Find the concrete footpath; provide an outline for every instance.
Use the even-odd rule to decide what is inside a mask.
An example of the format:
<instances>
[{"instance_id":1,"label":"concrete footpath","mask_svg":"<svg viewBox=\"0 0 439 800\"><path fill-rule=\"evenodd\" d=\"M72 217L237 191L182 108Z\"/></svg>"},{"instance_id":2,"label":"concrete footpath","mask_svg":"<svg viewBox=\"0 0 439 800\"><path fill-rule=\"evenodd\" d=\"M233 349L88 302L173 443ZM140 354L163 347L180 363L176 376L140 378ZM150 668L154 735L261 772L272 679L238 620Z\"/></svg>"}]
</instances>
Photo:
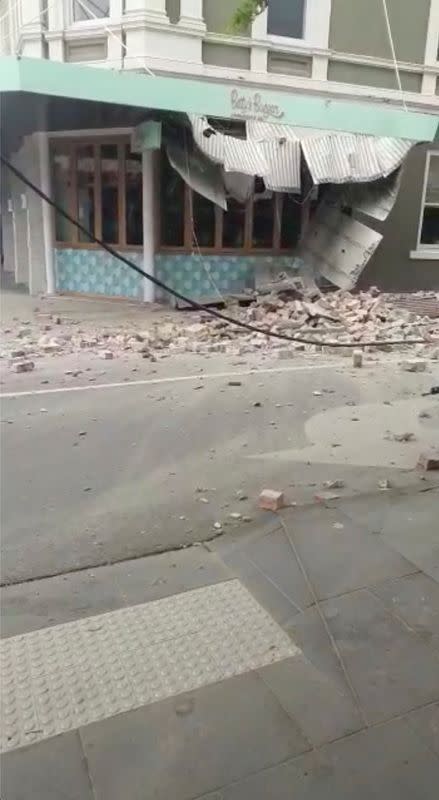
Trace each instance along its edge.
<instances>
[{"instance_id":1,"label":"concrete footpath","mask_svg":"<svg viewBox=\"0 0 439 800\"><path fill-rule=\"evenodd\" d=\"M2 594L3 636L3 745L1 797L5 800L273 800L434 800L439 782L439 487L427 484L400 491L387 491L279 512L199 546L4 587Z\"/></svg>"}]
</instances>

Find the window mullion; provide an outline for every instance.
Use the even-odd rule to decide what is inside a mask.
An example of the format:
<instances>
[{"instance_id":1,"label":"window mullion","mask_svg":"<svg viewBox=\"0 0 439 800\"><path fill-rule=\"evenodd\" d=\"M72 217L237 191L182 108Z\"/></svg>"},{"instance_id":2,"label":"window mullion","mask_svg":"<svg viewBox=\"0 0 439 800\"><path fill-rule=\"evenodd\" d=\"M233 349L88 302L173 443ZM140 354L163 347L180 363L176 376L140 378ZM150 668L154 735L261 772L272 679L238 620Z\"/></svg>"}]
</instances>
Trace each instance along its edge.
<instances>
[{"instance_id":1,"label":"window mullion","mask_svg":"<svg viewBox=\"0 0 439 800\"><path fill-rule=\"evenodd\" d=\"M125 145L119 142L118 149L118 171L119 175L118 186L118 241L121 246L126 246L126 170Z\"/></svg>"},{"instance_id":2,"label":"window mullion","mask_svg":"<svg viewBox=\"0 0 439 800\"><path fill-rule=\"evenodd\" d=\"M77 150L73 142L70 147L70 177L69 208L70 212L74 219L78 220L78 202L77 179ZM76 225L71 225L71 241L76 244L79 239L79 231Z\"/></svg>"},{"instance_id":3,"label":"window mullion","mask_svg":"<svg viewBox=\"0 0 439 800\"><path fill-rule=\"evenodd\" d=\"M283 198L283 194L278 192L274 193L273 202L274 221L273 228L273 241L272 245L274 250L280 250L281 246L281 234L282 220Z\"/></svg>"},{"instance_id":4,"label":"window mullion","mask_svg":"<svg viewBox=\"0 0 439 800\"><path fill-rule=\"evenodd\" d=\"M252 247L253 223L253 212L254 194L249 199L246 204L245 224L244 237L244 250L250 250Z\"/></svg>"},{"instance_id":5,"label":"window mullion","mask_svg":"<svg viewBox=\"0 0 439 800\"><path fill-rule=\"evenodd\" d=\"M102 239L102 179L101 168L100 145L95 143L94 148L94 218L95 222L94 227L95 228L94 233L97 238Z\"/></svg>"}]
</instances>

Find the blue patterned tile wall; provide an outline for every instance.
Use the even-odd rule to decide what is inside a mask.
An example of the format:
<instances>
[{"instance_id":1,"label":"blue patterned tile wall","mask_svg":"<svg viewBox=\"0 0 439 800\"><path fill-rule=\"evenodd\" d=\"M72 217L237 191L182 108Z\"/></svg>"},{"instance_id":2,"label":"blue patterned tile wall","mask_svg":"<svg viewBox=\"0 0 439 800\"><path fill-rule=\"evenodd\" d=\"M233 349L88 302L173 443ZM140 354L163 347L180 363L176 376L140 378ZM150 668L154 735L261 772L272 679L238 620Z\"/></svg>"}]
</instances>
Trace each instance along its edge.
<instances>
[{"instance_id":1,"label":"blue patterned tile wall","mask_svg":"<svg viewBox=\"0 0 439 800\"><path fill-rule=\"evenodd\" d=\"M221 293L240 292L247 288L253 288L255 284L255 273L258 269L271 268L281 271L292 266L292 257L288 255L282 256L265 256L261 255L247 256L218 255L170 254L162 253L156 255L155 263L156 271L156 276L176 290L193 298L216 296L215 284ZM161 290L157 290L157 299L166 299Z\"/></svg>"},{"instance_id":2,"label":"blue patterned tile wall","mask_svg":"<svg viewBox=\"0 0 439 800\"><path fill-rule=\"evenodd\" d=\"M63 291L110 296L120 296L138 299L143 299L143 278L138 274L103 250L72 249L68 248L55 250L56 260L57 290ZM141 267L144 258L141 252L129 252L128 257Z\"/></svg>"},{"instance_id":3,"label":"blue patterned tile wall","mask_svg":"<svg viewBox=\"0 0 439 800\"><path fill-rule=\"evenodd\" d=\"M193 298L216 296L216 286L220 293L240 292L255 285L255 271L260 270L273 269L279 272L294 265L294 259L291 255L267 256L200 255L181 253L160 253L155 256L155 272L157 277L174 289ZM100 294L108 296L121 296L139 299L143 299L143 280L141 276L102 250L72 249L56 249L57 290L88 294ZM126 255L141 267L143 263L142 252L131 251ZM157 288L155 299L169 301L168 294Z\"/></svg>"}]
</instances>

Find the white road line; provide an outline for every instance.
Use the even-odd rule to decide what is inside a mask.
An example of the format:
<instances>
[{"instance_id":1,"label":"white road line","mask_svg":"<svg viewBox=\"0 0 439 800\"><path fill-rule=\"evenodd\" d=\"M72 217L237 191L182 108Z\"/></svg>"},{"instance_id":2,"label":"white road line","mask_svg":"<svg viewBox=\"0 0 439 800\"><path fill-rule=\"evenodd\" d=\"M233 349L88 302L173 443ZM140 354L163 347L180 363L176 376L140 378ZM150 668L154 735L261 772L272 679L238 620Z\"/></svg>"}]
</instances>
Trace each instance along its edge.
<instances>
[{"instance_id":1,"label":"white road line","mask_svg":"<svg viewBox=\"0 0 439 800\"><path fill-rule=\"evenodd\" d=\"M201 381L213 379L231 378L249 376L257 376L265 374L280 374L284 373L331 369L342 364L326 363L309 365L297 365L289 367L269 368L252 368L241 371L231 371L216 373L199 373L188 375L130 381L62 387L0 393L0 399L66 393L141 386L150 386L178 382Z\"/></svg>"}]
</instances>

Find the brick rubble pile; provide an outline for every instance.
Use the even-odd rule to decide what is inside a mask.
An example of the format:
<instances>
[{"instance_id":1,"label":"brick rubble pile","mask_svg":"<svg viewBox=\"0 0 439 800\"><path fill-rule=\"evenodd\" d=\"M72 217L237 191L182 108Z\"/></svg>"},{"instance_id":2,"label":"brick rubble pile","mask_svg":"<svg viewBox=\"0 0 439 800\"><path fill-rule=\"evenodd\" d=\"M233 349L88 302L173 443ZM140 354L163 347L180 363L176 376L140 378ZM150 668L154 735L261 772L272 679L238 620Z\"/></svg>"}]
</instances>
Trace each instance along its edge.
<instances>
[{"instance_id":1,"label":"brick rubble pile","mask_svg":"<svg viewBox=\"0 0 439 800\"><path fill-rule=\"evenodd\" d=\"M138 353L141 357L153 360L158 357L180 353L209 353L222 352L233 355L255 352L265 352L288 358L297 351L318 352L322 350L319 340L344 344L353 343L361 348L361 342L375 340L383 343L378 349L386 349L385 341L402 340L406 343L398 349L420 351L424 346L410 347L409 342L414 339L426 339L428 351L439 348L439 319L425 315L418 315L409 309L398 306L391 297L372 290L356 294L340 291L309 296L305 293L276 290L254 296L246 308L233 301L226 308L227 314L241 321L279 333L316 340L316 344L284 341L235 327L221 320L215 319L203 311L189 312L172 312L165 321L153 322L148 330L127 325L116 330L99 330L95 327L47 314L38 314L34 322L17 322L3 330L2 356L12 364L25 361L35 362L38 358L86 351L98 354L102 359L111 359L125 353ZM439 303L439 294L424 293L433 302ZM323 352L333 352L330 348L323 347Z\"/></svg>"}]
</instances>

